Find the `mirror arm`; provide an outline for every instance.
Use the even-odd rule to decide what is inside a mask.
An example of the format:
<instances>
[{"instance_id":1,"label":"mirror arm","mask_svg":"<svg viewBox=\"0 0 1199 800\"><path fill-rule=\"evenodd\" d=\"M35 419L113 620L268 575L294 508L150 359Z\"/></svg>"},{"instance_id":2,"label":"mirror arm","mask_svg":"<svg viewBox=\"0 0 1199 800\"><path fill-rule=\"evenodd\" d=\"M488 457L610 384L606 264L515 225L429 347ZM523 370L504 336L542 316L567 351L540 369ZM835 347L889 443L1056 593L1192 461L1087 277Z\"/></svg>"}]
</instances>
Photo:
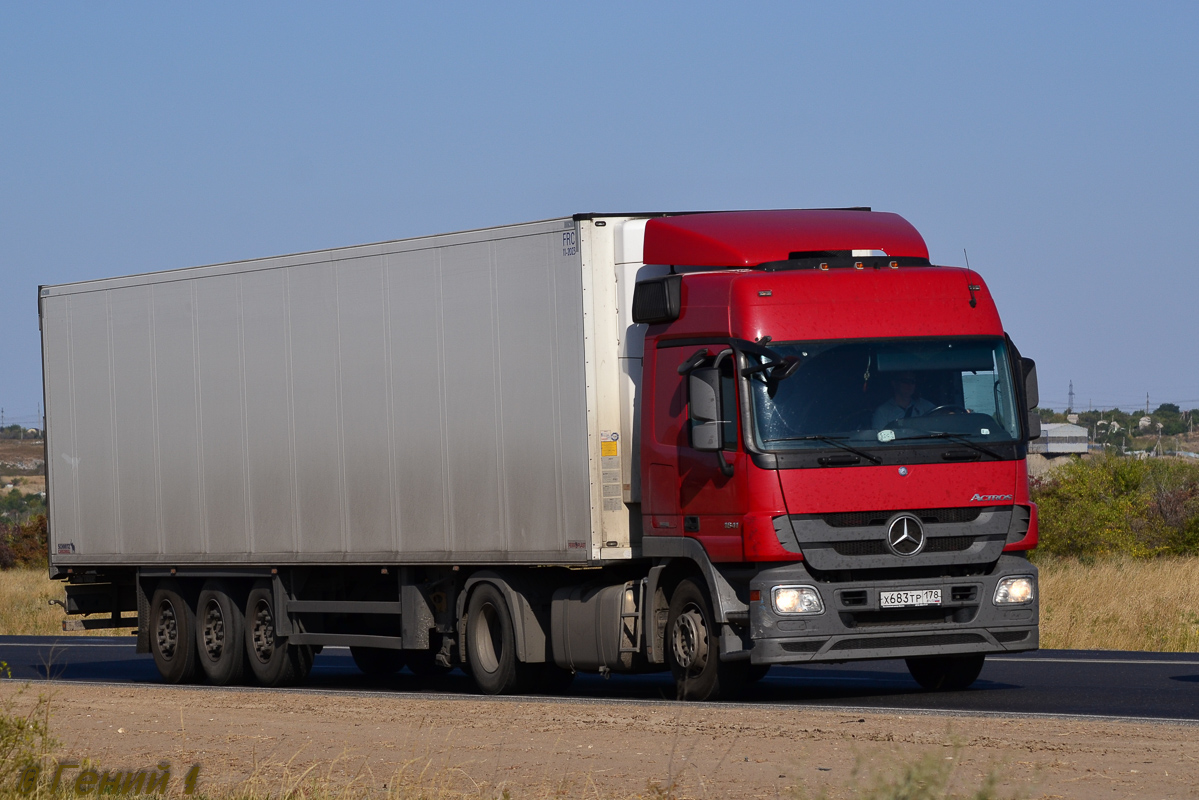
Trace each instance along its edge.
<instances>
[{"instance_id":1,"label":"mirror arm","mask_svg":"<svg viewBox=\"0 0 1199 800\"><path fill-rule=\"evenodd\" d=\"M677 370L679 375L686 375L696 368L708 357L709 353L708 348L702 348L696 352L679 366Z\"/></svg>"},{"instance_id":2,"label":"mirror arm","mask_svg":"<svg viewBox=\"0 0 1199 800\"><path fill-rule=\"evenodd\" d=\"M722 474L726 477L732 477L734 473L734 466L726 461L722 450L718 450L714 453L719 463L719 467Z\"/></svg>"}]
</instances>

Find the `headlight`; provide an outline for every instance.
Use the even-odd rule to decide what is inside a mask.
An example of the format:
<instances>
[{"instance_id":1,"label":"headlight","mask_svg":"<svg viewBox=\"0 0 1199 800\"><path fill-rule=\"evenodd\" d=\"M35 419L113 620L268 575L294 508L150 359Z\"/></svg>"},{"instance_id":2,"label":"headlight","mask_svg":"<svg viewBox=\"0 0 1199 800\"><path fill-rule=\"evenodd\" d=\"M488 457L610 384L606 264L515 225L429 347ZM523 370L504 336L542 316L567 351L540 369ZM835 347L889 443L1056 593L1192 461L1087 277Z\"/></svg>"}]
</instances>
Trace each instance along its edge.
<instances>
[{"instance_id":1,"label":"headlight","mask_svg":"<svg viewBox=\"0 0 1199 800\"><path fill-rule=\"evenodd\" d=\"M1003 605L1026 604L1032 602L1035 597L1035 582L1033 576L1016 576L1002 579L997 586L994 598L995 605Z\"/></svg>"},{"instance_id":2,"label":"headlight","mask_svg":"<svg viewBox=\"0 0 1199 800\"><path fill-rule=\"evenodd\" d=\"M824 612L823 604L819 594L815 588L810 586L777 586L772 589L772 603L775 611L780 614L819 614Z\"/></svg>"}]
</instances>

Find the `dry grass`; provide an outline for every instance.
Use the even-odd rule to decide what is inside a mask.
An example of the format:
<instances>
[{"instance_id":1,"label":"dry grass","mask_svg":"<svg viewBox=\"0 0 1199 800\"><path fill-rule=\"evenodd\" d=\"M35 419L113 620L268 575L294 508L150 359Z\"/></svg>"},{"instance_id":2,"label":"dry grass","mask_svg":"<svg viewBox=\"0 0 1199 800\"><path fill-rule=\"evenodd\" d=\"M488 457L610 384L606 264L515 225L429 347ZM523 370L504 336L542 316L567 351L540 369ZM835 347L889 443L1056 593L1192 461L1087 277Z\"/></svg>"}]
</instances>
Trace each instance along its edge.
<instances>
[{"instance_id":1,"label":"dry grass","mask_svg":"<svg viewBox=\"0 0 1199 800\"><path fill-rule=\"evenodd\" d=\"M104 629L64 633L61 622L66 619L62 607L48 604L51 599L65 600L65 591L63 582L49 580L46 569L13 569L0 571L0 635L129 635L130 629Z\"/></svg>"},{"instance_id":2,"label":"dry grass","mask_svg":"<svg viewBox=\"0 0 1199 800\"><path fill-rule=\"evenodd\" d=\"M1100 649L1169 652L1199 652L1199 558L1162 558L1149 560L1113 559L1084 564L1070 559L1039 559L1041 599L1041 647L1054 649Z\"/></svg>"}]
</instances>

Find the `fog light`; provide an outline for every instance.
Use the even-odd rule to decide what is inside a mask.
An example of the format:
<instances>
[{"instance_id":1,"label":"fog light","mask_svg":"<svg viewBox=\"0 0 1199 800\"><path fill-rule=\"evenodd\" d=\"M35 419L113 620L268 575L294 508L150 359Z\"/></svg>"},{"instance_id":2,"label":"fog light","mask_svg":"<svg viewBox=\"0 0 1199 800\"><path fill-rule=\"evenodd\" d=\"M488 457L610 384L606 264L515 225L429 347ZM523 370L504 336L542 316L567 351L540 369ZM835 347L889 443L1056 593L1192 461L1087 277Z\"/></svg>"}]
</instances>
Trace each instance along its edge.
<instances>
[{"instance_id":1,"label":"fog light","mask_svg":"<svg viewBox=\"0 0 1199 800\"><path fill-rule=\"evenodd\" d=\"M1035 583L1032 576L1016 576L1003 579L998 583L994 598L994 604L999 605L1028 604L1035 598Z\"/></svg>"},{"instance_id":2,"label":"fog light","mask_svg":"<svg viewBox=\"0 0 1199 800\"><path fill-rule=\"evenodd\" d=\"M772 589L772 602L775 611L780 614L819 614L825 611L819 594L815 588L810 586L777 586Z\"/></svg>"}]
</instances>

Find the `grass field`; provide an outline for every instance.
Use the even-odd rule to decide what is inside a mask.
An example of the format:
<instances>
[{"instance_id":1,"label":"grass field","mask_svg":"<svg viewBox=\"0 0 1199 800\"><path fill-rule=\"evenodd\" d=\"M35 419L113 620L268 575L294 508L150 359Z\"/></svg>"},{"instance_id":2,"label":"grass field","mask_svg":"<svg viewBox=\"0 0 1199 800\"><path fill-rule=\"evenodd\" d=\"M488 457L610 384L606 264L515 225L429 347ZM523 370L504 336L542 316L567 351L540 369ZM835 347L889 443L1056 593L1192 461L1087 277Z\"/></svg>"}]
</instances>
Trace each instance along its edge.
<instances>
[{"instance_id":1,"label":"grass field","mask_svg":"<svg viewBox=\"0 0 1199 800\"><path fill-rule=\"evenodd\" d=\"M1124 559L1100 560L1088 565L1071 560L1044 559L1038 562L1041 579L1041 647L1059 649L1106 649L1169 652L1199 652L1199 558L1161 558L1144 560Z\"/></svg>"},{"instance_id":2,"label":"grass field","mask_svg":"<svg viewBox=\"0 0 1199 800\"><path fill-rule=\"evenodd\" d=\"M65 600L65 591L63 582L49 580L46 568L34 569L13 569L0 572L0 635L64 635L61 624L65 618L62 607L48 603L52 599ZM129 635L130 629L111 629L107 628L81 632L70 632L76 635Z\"/></svg>"},{"instance_id":3,"label":"grass field","mask_svg":"<svg viewBox=\"0 0 1199 800\"><path fill-rule=\"evenodd\" d=\"M1041 647L1057 649L1109 649L1169 652L1199 652L1199 558L1163 558L1149 560L1115 559L1086 564L1071 560L1041 559L1038 564L1041 573ZM61 607L48 605L51 598L64 598L63 583L48 580L45 569L17 569L0 572L0 635L61 635L63 615ZM129 630L98 629L87 635L128 635Z\"/></svg>"}]
</instances>

